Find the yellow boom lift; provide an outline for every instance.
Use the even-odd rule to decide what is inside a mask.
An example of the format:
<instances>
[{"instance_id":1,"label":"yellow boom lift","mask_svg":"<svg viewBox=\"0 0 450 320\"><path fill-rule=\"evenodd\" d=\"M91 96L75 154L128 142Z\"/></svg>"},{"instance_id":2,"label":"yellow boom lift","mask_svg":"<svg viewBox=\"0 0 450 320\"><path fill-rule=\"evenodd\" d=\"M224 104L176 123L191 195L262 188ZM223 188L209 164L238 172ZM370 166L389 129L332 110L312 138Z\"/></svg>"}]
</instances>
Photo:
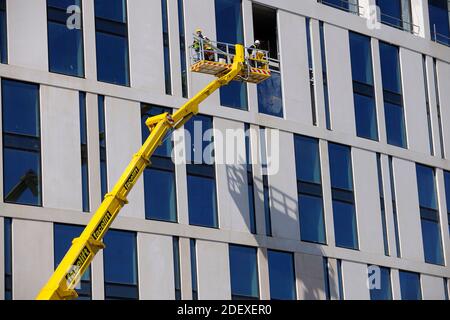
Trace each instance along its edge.
<instances>
[{"instance_id":1,"label":"yellow boom lift","mask_svg":"<svg viewBox=\"0 0 450 320\"><path fill-rule=\"evenodd\" d=\"M251 53L247 56L243 45L232 45L208 41L207 45L204 39L195 38L200 42L200 48L191 48L191 71L213 75L218 77L208 85L173 114L165 113L147 119L146 124L150 131L149 136L138 152L134 156L111 192L106 194L103 201L80 236L74 239L71 246L51 277L41 290L36 299L41 300L70 300L78 297L75 289L77 285L98 251L105 248L103 238L120 211L127 202L127 196L147 166L151 165L150 159L154 152L162 143L169 132L180 128L192 117L199 112L199 104L221 87L227 85L232 81L242 81L256 84L270 78L268 56L267 52L260 50L256 53Z\"/></svg>"}]
</instances>

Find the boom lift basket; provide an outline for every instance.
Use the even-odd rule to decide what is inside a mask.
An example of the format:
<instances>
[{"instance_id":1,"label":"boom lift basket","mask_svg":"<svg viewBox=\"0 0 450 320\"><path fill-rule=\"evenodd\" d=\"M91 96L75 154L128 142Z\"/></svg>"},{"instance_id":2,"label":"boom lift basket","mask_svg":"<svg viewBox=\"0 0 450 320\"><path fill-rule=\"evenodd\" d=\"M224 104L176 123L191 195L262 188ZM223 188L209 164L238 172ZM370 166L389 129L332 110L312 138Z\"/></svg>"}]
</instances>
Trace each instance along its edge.
<instances>
[{"instance_id":1,"label":"boom lift basket","mask_svg":"<svg viewBox=\"0 0 450 320\"><path fill-rule=\"evenodd\" d=\"M235 45L217 42L200 38L194 35L194 39L197 43L197 46L191 45L190 50L191 71L220 77L230 71L234 60L235 50ZM245 48L246 55L245 60L245 65L238 77L233 81L238 81L258 84L266 80L271 77L271 73L269 67L268 51L251 48Z\"/></svg>"}]
</instances>

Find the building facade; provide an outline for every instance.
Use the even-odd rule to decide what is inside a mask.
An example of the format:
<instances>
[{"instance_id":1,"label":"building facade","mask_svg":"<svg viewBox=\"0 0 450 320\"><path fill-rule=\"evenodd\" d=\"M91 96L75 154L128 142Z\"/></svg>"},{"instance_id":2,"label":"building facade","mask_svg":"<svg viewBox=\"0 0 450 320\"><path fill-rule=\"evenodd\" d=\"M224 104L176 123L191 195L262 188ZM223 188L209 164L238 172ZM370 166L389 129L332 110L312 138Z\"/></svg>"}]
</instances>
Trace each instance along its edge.
<instances>
[{"instance_id":1,"label":"building facade","mask_svg":"<svg viewBox=\"0 0 450 320\"><path fill-rule=\"evenodd\" d=\"M271 59L272 79L257 86L236 82L212 95L201 107L201 133L213 128L218 133L234 128L257 133L243 136L237 150L244 163L223 164L212 161L186 159L179 145L187 145L187 150L200 149L187 142L188 133L197 131L191 122L160 147L104 241L107 248L97 255L78 290L83 299L448 299L450 271L450 0L299 0L0 0L1 151L0 216L0 299L34 299L74 239L81 231L148 134L143 122L149 116L177 109L213 78L189 72L190 52L194 29L200 27L211 40L249 45L259 38ZM280 166L274 173L267 169L271 161L263 161L276 144ZM207 138L216 147L215 157L224 155L216 136Z\"/></svg>"}]
</instances>

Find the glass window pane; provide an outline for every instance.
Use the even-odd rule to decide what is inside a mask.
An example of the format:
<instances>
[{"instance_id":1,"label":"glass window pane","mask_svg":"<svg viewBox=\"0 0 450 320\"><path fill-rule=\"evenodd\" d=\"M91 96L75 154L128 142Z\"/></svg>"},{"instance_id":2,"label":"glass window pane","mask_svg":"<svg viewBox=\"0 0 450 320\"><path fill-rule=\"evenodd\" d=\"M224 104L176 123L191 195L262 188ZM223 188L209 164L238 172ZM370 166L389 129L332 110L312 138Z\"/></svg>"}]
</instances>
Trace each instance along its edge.
<instances>
[{"instance_id":1,"label":"glass window pane","mask_svg":"<svg viewBox=\"0 0 450 320\"><path fill-rule=\"evenodd\" d=\"M400 281L401 295L402 300L422 300L421 289L420 278L419 274L411 272L401 271L399 273L400 277Z\"/></svg>"},{"instance_id":2,"label":"glass window pane","mask_svg":"<svg viewBox=\"0 0 450 320\"><path fill-rule=\"evenodd\" d=\"M450 172L446 171L444 173L445 188L446 192L446 202L447 212L450 212ZM450 224L450 219L449 222Z\"/></svg>"},{"instance_id":3,"label":"glass window pane","mask_svg":"<svg viewBox=\"0 0 450 320\"><path fill-rule=\"evenodd\" d=\"M97 73L98 81L108 82L114 84L128 86L129 84L129 69L128 44L128 39L123 37L96 31L97 65Z\"/></svg>"},{"instance_id":4,"label":"glass window pane","mask_svg":"<svg viewBox=\"0 0 450 320\"><path fill-rule=\"evenodd\" d=\"M297 180L319 184L321 184L321 179L320 160L318 140L312 138L301 136L295 136L295 150L296 164Z\"/></svg>"},{"instance_id":5,"label":"glass window pane","mask_svg":"<svg viewBox=\"0 0 450 320\"><path fill-rule=\"evenodd\" d=\"M323 209L323 203L321 198L301 194L299 197L300 230L301 232L301 240L304 241L314 242L324 244L326 243L325 235L325 231Z\"/></svg>"},{"instance_id":6,"label":"glass window pane","mask_svg":"<svg viewBox=\"0 0 450 320\"><path fill-rule=\"evenodd\" d=\"M137 266L136 237L135 233L115 230L111 230L104 236L104 242L106 246L103 252L104 260L104 274L105 282L109 282L119 284L137 285Z\"/></svg>"},{"instance_id":7,"label":"glass window pane","mask_svg":"<svg viewBox=\"0 0 450 320\"><path fill-rule=\"evenodd\" d=\"M239 296L255 298L259 298L258 270L257 265L257 252L255 248L246 247L240 246L230 245L229 249L230 251L230 268L231 284L232 296Z\"/></svg>"},{"instance_id":8,"label":"glass window pane","mask_svg":"<svg viewBox=\"0 0 450 320\"><path fill-rule=\"evenodd\" d=\"M387 136L388 143L395 146L406 148L406 133L403 109L400 105L392 104L385 101L385 116Z\"/></svg>"},{"instance_id":9,"label":"glass window pane","mask_svg":"<svg viewBox=\"0 0 450 320\"><path fill-rule=\"evenodd\" d=\"M333 201L333 215L335 236L336 246L341 247L352 249L358 249L358 245L357 224L356 219L355 208L354 204L347 203L338 201Z\"/></svg>"},{"instance_id":10,"label":"glass window pane","mask_svg":"<svg viewBox=\"0 0 450 320\"><path fill-rule=\"evenodd\" d=\"M65 10L70 6L75 5L81 6L81 0L47 0L48 6Z\"/></svg>"},{"instance_id":11,"label":"glass window pane","mask_svg":"<svg viewBox=\"0 0 450 320\"><path fill-rule=\"evenodd\" d=\"M381 22L388 24L393 26L402 27L402 11L401 0L377 0L377 4L380 8L381 16Z\"/></svg>"},{"instance_id":12,"label":"glass window pane","mask_svg":"<svg viewBox=\"0 0 450 320\"><path fill-rule=\"evenodd\" d=\"M83 231L83 227L79 226L58 224L54 224L54 264L56 268L64 257L70 248L72 244L73 239L78 238ZM90 283L86 283L86 281L90 281L90 266L82 277L82 286L81 290L84 291L86 288L83 284L87 285L87 288L90 292Z\"/></svg>"},{"instance_id":13,"label":"glass window pane","mask_svg":"<svg viewBox=\"0 0 450 320\"><path fill-rule=\"evenodd\" d=\"M226 86L220 89L220 97L221 105L224 106L244 110L248 110L247 91L247 87L246 83L242 82L233 81Z\"/></svg>"},{"instance_id":14,"label":"glass window pane","mask_svg":"<svg viewBox=\"0 0 450 320\"><path fill-rule=\"evenodd\" d=\"M73 30L68 29L66 25L49 21L48 22L48 37L49 55L50 71L74 76L83 77L84 73L83 46L82 30L73 29Z\"/></svg>"},{"instance_id":15,"label":"glass window pane","mask_svg":"<svg viewBox=\"0 0 450 320\"><path fill-rule=\"evenodd\" d=\"M212 132L213 125L212 118L200 115L187 122L184 127L185 128L186 154L187 163L204 164L214 164L213 154L214 156L214 146Z\"/></svg>"},{"instance_id":16,"label":"glass window pane","mask_svg":"<svg viewBox=\"0 0 450 320\"><path fill-rule=\"evenodd\" d=\"M141 108L141 121L142 143L146 141L149 136L150 132L148 128L145 123L147 119L152 117L163 113L167 113L171 114L172 110L169 108L152 105L147 104L143 104ZM170 158L172 155L173 144L171 134L170 132L166 137L162 144L155 150L154 156L166 157Z\"/></svg>"},{"instance_id":17,"label":"glass window pane","mask_svg":"<svg viewBox=\"0 0 450 320\"><path fill-rule=\"evenodd\" d=\"M361 35L356 33L350 32L350 49L351 53L352 73L353 81L356 81L364 83L368 85L373 85L372 57L371 54L371 40L369 37Z\"/></svg>"},{"instance_id":18,"label":"glass window pane","mask_svg":"<svg viewBox=\"0 0 450 320\"><path fill-rule=\"evenodd\" d=\"M39 85L34 84L2 79L2 97L3 111L2 115L3 129L4 132L40 137L39 110ZM24 117L25 113L28 117Z\"/></svg>"},{"instance_id":19,"label":"glass window pane","mask_svg":"<svg viewBox=\"0 0 450 320\"><path fill-rule=\"evenodd\" d=\"M6 64L8 59L7 58L8 54L7 53L7 19L6 10L0 10L0 58L1 63ZM5 0L1 0L0 4L4 7L6 6Z\"/></svg>"},{"instance_id":20,"label":"glass window pane","mask_svg":"<svg viewBox=\"0 0 450 320\"><path fill-rule=\"evenodd\" d=\"M395 93L400 94L402 93L401 84L399 54L398 47L382 42L380 42L380 57L381 61L382 75L383 89Z\"/></svg>"},{"instance_id":21,"label":"glass window pane","mask_svg":"<svg viewBox=\"0 0 450 320\"><path fill-rule=\"evenodd\" d=\"M145 204L146 219L150 219L174 222L177 222L176 205L175 176L174 172L153 169L150 167L144 171Z\"/></svg>"},{"instance_id":22,"label":"glass window pane","mask_svg":"<svg viewBox=\"0 0 450 320\"><path fill-rule=\"evenodd\" d=\"M190 225L195 225L214 228L218 227L217 214L216 194L215 179L191 175L188 175L187 179L188 195L189 221Z\"/></svg>"},{"instance_id":23,"label":"glass window pane","mask_svg":"<svg viewBox=\"0 0 450 320\"><path fill-rule=\"evenodd\" d=\"M270 293L271 299L275 300L295 300L296 298L295 280L296 280L294 268L294 264L293 255L290 253L268 250L269 277L270 289Z\"/></svg>"},{"instance_id":24,"label":"glass window pane","mask_svg":"<svg viewBox=\"0 0 450 320\"><path fill-rule=\"evenodd\" d=\"M445 44L450 45L450 39L449 11L447 0L428 0L429 5L430 27L432 34L432 38L437 41ZM437 35L433 32L436 30Z\"/></svg>"},{"instance_id":25,"label":"glass window pane","mask_svg":"<svg viewBox=\"0 0 450 320\"><path fill-rule=\"evenodd\" d=\"M40 155L39 153L30 152L6 148L3 149L3 165L5 202L27 205L41 205L41 178Z\"/></svg>"},{"instance_id":26,"label":"glass window pane","mask_svg":"<svg viewBox=\"0 0 450 320\"><path fill-rule=\"evenodd\" d=\"M359 137L375 140L378 140L378 136L376 112L375 102L374 98L373 98L355 93L354 96L355 110L356 126L358 138Z\"/></svg>"},{"instance_id":27,"label":"glass window pane","mask_svg":"<svg viewBox=\"0 0 450 320\"><path fill-rule=\"evenodd\" d=\"M352 169L350 149L349 147L331 143L330 142L328 146L329 150L330 168L331 180L332 188L336 188L341 189L353 191L353 186Z\"/></svg>"},{"instance_id":28,"label":"glass window pane","mask_svg":"<svg viewBox=\"0 0 450 320\"><path fill-rule=\"evenodd\" d=\"M435 178L434 170L429 167L416 164L417 180L419 196L419 202L421 207L433 209L438 209L437 204L437 196Z\"/></svg>"},{"instance_id":29,"label":"glass window pane","mask_svg":"<svg viewBox=\"0 0 450 320\"><path fill-rule=\"evenodd\" d=\"M379 270L380 271L379 276L379 287L375 286L370 288L370 296L371 300L392 300L392 292L391 283L390 268L380 267ZM379 275L374 275L375 277Z\"/></svg>"},{"instance_id":30,"label":"glass window pane","mask_svg":"<svg viewBox=\"0 0 450 320\"><path fill-rule=\"evenodd\" d=\"M97 18L101 18L115 21L125 23L127 19L126 14L126 0L94 0L95 8L95 15Z\"/></svg>"},{"instance_id":31,"label":"glass window pane","mask_svg":"<svg viewBox=\"0 0 450 320\"><path fill-rule=\"evenodd\" d=\"M281 75L276 72L272 72L272 76L267 80L257 85L258 96L258 100L259 112L265 114L283 118L283 109L282 92Z\"/></svg>"},{"instance_id":32,"label":"glass window pane","mask_svg":"<svg viewBox=\"0 0 450 320\"><path fill-rule=\"evenodd\" d=\"M440 227L438 222L427 220L422 218L421 221L422 233L424 250L425 258L425 262L440 265L444 265L443 253L441 237Z\"/></svg>"}]
</instances>

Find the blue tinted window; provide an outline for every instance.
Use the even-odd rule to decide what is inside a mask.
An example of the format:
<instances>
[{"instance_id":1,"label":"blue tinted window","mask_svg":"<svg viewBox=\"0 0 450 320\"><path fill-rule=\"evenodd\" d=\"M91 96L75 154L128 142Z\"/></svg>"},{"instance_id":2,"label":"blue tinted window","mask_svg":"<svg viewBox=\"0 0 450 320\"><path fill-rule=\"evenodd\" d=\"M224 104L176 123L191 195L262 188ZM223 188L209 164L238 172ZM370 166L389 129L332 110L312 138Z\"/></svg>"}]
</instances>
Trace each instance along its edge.
<instances>
[{"instance_id":1,"label":"blue tinted window","mask_svg":"<svg viewBox=\"0 0 450 320\"><path fill-rule=\"evenodd\" d=\"M339 201L333 200L333 216L335 235L336 246L341 247L352 249L358 249L357 226L355 208L354 204Z\"/></svg>"},{"instance_id":2,"label":"blue tinted window","mask_svg":"<svg viewBox=\"0 0 450 320\"><path fill-rule=\"evenodd\" d=\"M325 229L324 217L323 208L323 202L322 198L305 194L300 194L298 200L299 204L300 224L300 232L302 241L306 241L319 243L326 244Z\"/></svg>"},{"instance_id":3,"label":"blue tinted window","mask_svg":"<svg viewBox=\"0 0 450 320\"><path fill-rule=\"evenodd\" d=\"M6 0L0 0L0 62L6 64L8 59L7 58L7 23L6 4Z\"/></svg>"},{"instance_id":4,"label":"blue tinted window","mask_svg":"<svg viewBox=\"0 0 450 320\"><path fill-rule=\"evenodd\" d=\"M270 200L269 186L264 186L263 190L264 208L265 225L266 231L266 235L268 236L272 236L272 226L271 219Z\"/></svg>"},{"instance_id":5,"label":"blue tinted window","mask_svg":"<svg viewBox=\"0 0 450 320\"><path fill-rule=\"evenodd\" d=\"M19 204L40 206L42 201L41 188L41 174L39 102L39 86L34 84L25 83L2 79L2 112L3 134L3 174L4 198L5 202Z\"/></svg>"},{"instance_id":6,"label":"blue tinted window","mask_svg":"<svg viewBox=\"0 0 450 320\"><path fill-rule=\"evenodd\" d=\"M392 300L392 288L391 283L390 268L380 267L379 270L380 271L379 275L377 275L369 274L369 276L373 276L377 277L379 276L379 287L375 283L374 286L370 288L370 296L371 300Z\"/></svg>"},{"instance_id":7,"label":"blue tinted window","mask_svg":"<svg viewBox=\"0 0 450 320\"><path fill-rule=\"evenodd\" d=\"M385 23L389 25L398 27L402 27L402 9L401 0L377 0L377 6L379 6L381 15L381 22Z\"/></svg>"},{"instance_id":8,"label":"blue tinted window","mask_svg":"<svg viewBox=\"0 0 450 320\"><path fill-rule=\"evenodd\" d=\"M406 135L406 131L404 117L404 112L402 106L395 104L390 103L385 101L385 116L387 136L387 140L389 144L400 147L406 148L407 142Z\"/></svg>"},{"instance_id":9,"label":"blue tinted window","mask_svg":"<svg viewBox=\"0 0 450 320\"><path fill-rule=\"evenodd\" d=\"M4 218L4 247L5 263L4 268L5 266L5 300L12 300L12 220L9 218Z\"/></svg>"},{"instance_id":10,"label":"blue tinted window","mask_svg":"<svg viewBox=\"0 0 450 320\"><path fill-rule=\"evenodd\" d=\"M380 57L381 61L382 75L383 89L394 93L401 94L402 91L401 86L401 77L399 55L399 51L398 47L382 42L380 42Z\"/></svg>"},{"instance_id":11,"label":"blue tinted window","mask_svg":"<svg viewBox=\"0 0 450 320\"><path fill-rule=\"evenodd\" d=\"M143 104L141 108L141 124L142 144L149 138L150 132L148 128L145 123L147 119L164 113L171 113L171 109L169 108L157 106L153 105ZM155 156L165 157L170 158L172 155L173 143L171 138L171 134L169 133L160 146L155 150L154 155Z\"/></svg>"},{"instance_id":12,"label":"blue tinted window","mask_svg":"<svg viewBox=\"0 0 450 320\"><path fill-rule=\"evenodd\" d=\"M272 76L267 80L257 85L258 95L258 100L259 112L265 114L278 117L283 118L283 108L281 74L276 72L272 72Z\"/></svg>"},{"instance_id":13,"label":"blue tinted window","mask_svg":"<svg viewBox=\"0 0 450 320\"><path fill-rule=\"evenodd\" d=\"M447 211L450 212L450 172L444 170L445 191L446 189L446 203ZM450 224L450 219L449 222Z\"/></svg>"},{"instance_id":14,"label":"blue tinted window","mask_svg":"<svg viewBox=\"0 0 450 320\"><path fill-rule=\"evenodd\" d=\"M441 237L440 226L438 222L422 218L421 223L423 241L425 260L425 262L440 265L444 265L443 251Z\"/></svg>"},{"instance_id":15,"label":"blue tinted window","mask_svg":"<svg viewBox=\"0 0 450 320\"><path fill-rule=\"evenodd\" d=\"M97 18L100 18L124 23L127 21L126 6L126 0L94 0L95 8L95 14Z\"/></svg>"},{"instance_id":16,"label":"blue tinted window","mask_svg":"<svg viewBox=\"0 0 450 320\"><path fill-rule=\"evenodd\" d=\"M150 219L175 222L177 221L176 200L175 173L172 171L154 169L150 167L144 171L145 204L146 219Z\"/></svg>"},{"instance_id":17,"label":"blue tinted window","mask_svg":"<svg viewBox=\"0 0 450 320\"><path fill-rule=\"evenodd\" d=\"M329 143L329 152L330 166L331 182L332 188L335 188L352 191L353 189L352 167L351 160L350 148L342 145L335 144Z\"/></svg>"},{"instance_id":18,"label":"blue tinted window","mask_svg":"<svg viewBox=\"0 0 450 320\"><path fill-rule=\"evenodd\" d=\"M67 7L74 5L81 7L81 1L77 0L67 1L48 1L48 8L47 12L48 18L48 39L49 61L50 72L60 73L73 76L84 77L84 71L83 33L81 27L77 29L74 25L69 28L68 22L70 17L74 14L73 10L67 13Z\"/></svg>"},{"instance_id":19,"label":"blue tinted window","mask_svg":"<svg viewBox=\"0 0 450 320\"><path fill-rule=\"evenodd\" d=\"M104 262L105 295L105 299L138 299L137 259L136 240L136 234L132 232L128 232L112 230L105 235L104 240L106 247L103 252Z\"/></svg>"},{"instance_id":20,"label":"blue tinted window","mask_svg":"<svg viewBox=\"0 0 450 320\"><path fill-rule=\"evenodd\" d=\"M429 9L430 25L430 29L432 33L432 37L434 40L447 45L450 45L450 35L449 14L449 10L447 0L428 0Z\"/></svg>"},{"instance_id":21,"label":"blue tinted window","mask_svg":"<svg viewBox=\"0 0 450 320\"><path fill-rule=\"evenodd\" d=\"M373 78L371 48L371 41L369 37L361 35L356 33L350 32L350 47L351 55L352 71L353 81L358 81L369 85L373 85Z\"/></svg>"},{"instance_id":22,"label":"blue tinted window","mask_svg":"<svg viewBox=\"0 0 450 320\"><path fill-rule=\"evenodd\" d=\"M215 180L207 177L192 175L188 175L187 181L188 195L189 223L195 225L214 228L218 227L217 206L216 193Z\"/></svg>"},{"instance_id":23,"label":"blue tinted window","mask_svg":"<svg viewBox=\"0 0 450 320\"><path fill-rule=\"evenodd\" d=\"M199 115L189 121L185 125L185 137L187 148L186 159L188 163L203 164L213 164L215 160L211 157L214 155L213 151L214 147L212 131L213 125L212 118L200 115Z\"/></svg>"},{"instance_id":24,"label":"blue tinted window","mask_svg":"<svg viewBox=\"0 0 450 320\"><path fill-rule=\"evenodd\" d=\"M78 226L55 224L54 227L54 264L56 268L62 260L70 248L72 244L73 239L77 238L82 234L83 228ZM80 286L76 290L79 296L79 299L86 300L91 300L91 285L90 266L81 278Z\"/></svg>"},{"instance_id":25,"label":"blue tinted window","mask_svg":"<svg viewBox=\"0 0 450 320\"><path fill-rule=\"evenodd\" d=\"M420 206L432 209L437 209L437 196L435 180L435 174L433 168L421 165L416 165L417 178L418 184L419 200Z\"/></svg>"},{"instance_id":26,"label":"blue tinted window","mask_svg":"<svg viewBox=\"0 0 450 320\"><path fill-rule=\"evenodd\" d=\"M95 0L96 32L97 77L99 81L115 84L129 86L129 64L127 20L126 13L126 4L125 0Z\"/></svg>"},{"instance_id":27,"label":"blue tinted window","mask_svg":"<svg viewBox=\"0 0 450 320\"><path fill-rule=\"evenodd\" d=\"M295 274L294 265L293 254L278 251L268 250L269 279L270 287L270 293L271 299L276 300L296 300L296 293L295 284L296 278Z\"/></svg>"},{"instance_id":28,"label":"blue tinted window","mask_svg":"<svg viewBox=\"0 0 450 320\"><path fill-rule=\"evenodd\" d=\"M378 140L377 119L375 101L374 97L371 97L355 93L354 96L355 110L356 128L358 137L361 137L374 140Z\"/></svg>"},{"instance_id":29,"label":"blue tinted window","mask_svg":"<svg viewBox=\"0 0 450 320\"><path fill-rule=\"evenodd\" d=\"M258 270L257 265L257 250L254 248L240 246L230 245L229 249L230 261L231 291L233 299L244 299L259 298Z\"/></svg>"},{"instance_id":30,"label":"blue tinted window","mask_svg":"<svg viewBox=\"0 0 450 320\"><path fill-rule=\"evenodd\" d=\"M244 44L242 5L241 0L215 0L215 10L217 34L217 41L232 44ZM247 85L243 82L232 82L227 86L220 89L221 105L239 109L247 110Z\"/></svg>"},{"instance_id":31,"label":"blue tinted window","mask_svg":"<svg viewBox=\"0 0 450 320\"><path fill-rule=\"evenodd\" d=\"M316 139L303 136L295 136L295 150L296 164L297 180L319 184L321 184L321 176L320 161L318 140Z\"/></svg>"},{"instance_id":32,"label":"blue tinted window","mask_svg":"<svg viewBox=\"0 0 450 320\"><path fill-rule=\"evenodd\" d=\"M329 101L328 87L327 72L327 64L326 53L325 36L324 25L323 21L320 21L319 24L320 45L321 51L321 57L323 76L323 81L325 110L326 124L326 128L331 131L331 119Z\"/></svg>"},{"instance_id":33,"label":"blue tinted window","mask_svg":"<svg viewBox=\"0 0 450 320\"><path fill-rule=\"evenodd\" d=\"M323 2L322 3L338 9L355 13L359 13L359 3L358 5L359 0L319 0L319 2Z\"/></svg>"},{"instance_id":34,"label":"blue tinted window","mask_svg":"<svg viewBox=\"0 0 450 320\"><path fill-rule=\"evenodd\" d=\"M400 271L399 274L400 278L400 282L401 296L402 300L420 300L422 299L420 279L420 275L416 273L404 271Z\"/></svg>"}]
</instances>

